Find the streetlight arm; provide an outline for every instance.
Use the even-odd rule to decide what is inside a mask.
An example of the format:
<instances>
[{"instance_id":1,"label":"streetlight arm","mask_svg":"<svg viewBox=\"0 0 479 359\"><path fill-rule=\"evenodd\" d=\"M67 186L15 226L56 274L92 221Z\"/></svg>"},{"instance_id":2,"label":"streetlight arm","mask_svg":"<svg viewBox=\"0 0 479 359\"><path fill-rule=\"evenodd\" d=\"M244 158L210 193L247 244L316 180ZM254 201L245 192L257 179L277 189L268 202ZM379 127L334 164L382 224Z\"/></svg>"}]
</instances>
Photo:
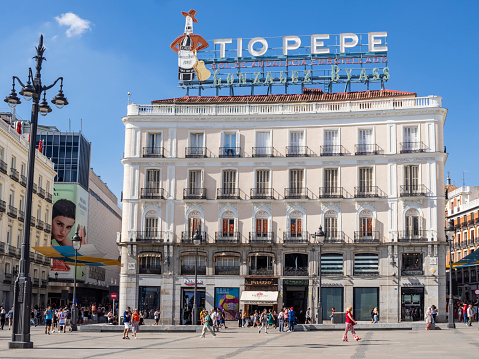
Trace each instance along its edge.
<instances>
[{"instance_id":1,"label":"streetlight arm","mask_svg":"<svg viewBox=\"0 0 479 359\"><path fill-rule=\"evenodd\" d=\"M61 85L59 86L63 87L63 77L60 77L56 79L52 85L47 86L43 86L42 88L42 92L50 89L56 85L58 81L61 81Z\"/></svg>"},{"instance_id":2,"label":"streetlight arm","mask_svg":"<svg viewBox=\"0 0 479 359\"><path fill-rule=\"evenodd\" d=\"M17 81L22 87L22 88L25 87L25 86L21 80L16 76L13 76L13 83L14 85L16 79Z\"/></svg>"}]
</instances>

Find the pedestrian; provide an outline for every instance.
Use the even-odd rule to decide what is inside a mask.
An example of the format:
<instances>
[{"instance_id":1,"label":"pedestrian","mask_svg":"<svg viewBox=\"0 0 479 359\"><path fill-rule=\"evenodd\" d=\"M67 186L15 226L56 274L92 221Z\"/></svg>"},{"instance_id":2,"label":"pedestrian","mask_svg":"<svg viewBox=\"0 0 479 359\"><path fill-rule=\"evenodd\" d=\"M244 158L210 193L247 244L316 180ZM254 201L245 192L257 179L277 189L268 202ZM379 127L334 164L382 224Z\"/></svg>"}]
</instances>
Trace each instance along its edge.
<instances>
[{"instance_id":1,"label":"pedestrian","mask_svg":"<svg viewBox=\"0 0 479 359\"><path fill-rule=\"evenodd\" d=\"M243 327L244 326L243 321L243 315L242 310L239 310L238 317L238 324L239 328Z\"/></svg>"},{"instance_id":2,"label":"pedestrian","mask_svg":"<svg viewBox=\"0 0 479 359\"><path fill-rule=\"evenodd\" d=\"M466 303L464 303L462 310L463 316L463 320L466 325L468 319L467 316L467 312L468 304Z\"/></svg>"},{"instance_id":3,"label":"pedestrian","mask_svg":"<svg viewBox=\"0 0 479 359\"><path fill-rule=\"evenodd\" d=\"M50 335L52 330L51 325L52 327L52 320L54 313L51 307L49 305L44 313L45 319L45 334L49 334Z\"/></svg>"},{"instance_id":4,"label":"pedestrian","mask_svg":"<svg viewBox=\"0 0 479 359\"><path fill-rule=\"evenodd\" d=\"M311 324L311 310L309 307L306 312L305 319L305 324Z\"/></svg>"},{"instance_id":5,"label":"pedestrian","mask_svg":"<svg viewBox=\"0 0 479 359\"><path fill-rule=\"evenodd\" d=\"M66 319L66 326L70 327L69 328L69 332L73 331L72 330L71 319L72 316L71 311L68 307L65 307Z\"/></svg>"},{"instance_id":6,"label":"pedestrian","mask_svg":"<svg viewBox=\"0 0 479 359\"><path fill-rule=\"evenodd\" d=\"M13 325L13 318L14 312L14 308L13 305L7 314L8 320L9 329L10 331ZM34 325L36 326L35 322Z\"/></svg>"},{"instance_id":7,"label":"pedestrian","mask_svg":"<svg viewBox=\"0 0 479 359\"><path fill-rule=\"evenodd\" d=\"M269 334L267 332L267 330L268 314L266 309L264 309L262 314L260 316L261 322L261 326L258 331L258 333L261 333L261 331L263 328L263 326L265 330L265 334Z\"/></svg>"},{"instance_id":8,"label":"pedestrian","mask_svg":"<svg viewBox=\"0 0 479 359\"><path fill-rule=\"evenodd\" d=\"M269 328L271 326L275 326L275 318L273 313L271 309L269 311L268 317L267 328Z\"/></svg>"},{"instance_id":9,"label":"pedestrian","mask_svg":"<svg viewBox=\"0 0 479 359\"><path fill-rule=\"evenodd\" d=\"M204 323L201 336L199 337L201 338L205 338L206 331L209 330L213 336L214 337L216 337L216 335L213 331L211 327L213 323L212 324L211 314L215 313L214 309L212 309L210 314L209 315L207 311L205 314L204 319Z\"/></svg>"},{"instance_id":10,"label":"pedestrian","mask_svg":"<svg viewBox=\"0 0 479 359\"><path fill-rule=\"evenodd\" d=\"M154 319L155 321L153 325L159 325L159 320L160 310L158 309L156 309L154 313Z\"/></svg>"},{"instance_id":11,"label":"pedestrian","mask_svg":"<svg viewBox=\"0 0 479 359\"><path fill-rule=\"evenodd\" d=\"M297 319L295 313L292 306L289 310L288 312L289 318L289 327L288 332L292 332L294 331L294 327L296 324Z\"/></svg>"},{"instance_id":12,"label":"pedestrian","mask_svg":"<svg viewBox=\"0 0 479 359\"><path fill-rule=\"evenodd\" d=\"M124 324L123 339L129 339L128 333L129 333L131 318L131 312L130 307L127 307L126 311L124 313Z\"/></svg>"},{"instance_id":13,"label":"pedestrian","mask_svg":"<svg viewBox=\"0 0 479 359\"><path fill-rule=\"evenodd\" d=\"M227 330L226 323L226 314L224 310L220 311L220 329L223 324L225 330L226 328Z\"/></svg>"},{"instance_id":14,"label":"pedestrian","mask_svg":"<svg viewBox=\"0 0 479 359\"><path fill-rule=\"evenodd\" d=\"M346 342L348 341L347 335L350 330L355 340L357 341L361 340L361 338L357 336L353 326L357 324L352 315L352 308L351 306L347 308L346 313L346 317L345 332L344 332L342 340Z\"/></svg>"},{"instance_id":15,"label":"pedestrian","mask_svg":"<svg viewBox=\"0 0 479 359\"><path fill-rule=\"evenodd\" d=\"M376 306L373 310L373 323L376 324L378 323L379 317L379 312L377 307Z\"/></svg>"},{"instance_id":16,"label":"pedestrian","mask_svg":"<svg viewBox=\"0 0 479 359\"><path fill-rule=\"evenodd\" d=\"M59 332L60 334L63 330L63 333L65 333L66 321L66 314L63 308L62 308L59 313L59 325L58 323L59 328Z\"/></svg>"},{"instance_id":17,"label":"pedestrian","mask_svg":"<svg viewBox=\"0 0 479 359\"><path fill-rule=\"evenodd\" d=\"M139 332L139 327L141 319L141 317L138 311L138 309L134 309L132 317L132 323L131 321L132 327L132 335L135 339L139 339L137 337L138 330Z\"/></svg>"},{"instance_id":18,"label":"pedestrian","mask_svg":"<svg viewBox=\"0 0 479 359\"><path fill-rule=\"evenodd\" d=\"M284 317L285 327L288 327L289 330L289 315L288 310L285 306L284 311Z\"/></svg>"},{"instance_id":19,"label":"pedestrian","mask_svg":"<svg viewBox=\"0 0 479 359\"><path fill-rule=\"evenodd\" d=\"M145 313L144 311L140 311L139 314L139 323L140 327L142 325L144 325L144 321Z\"/></svg>"},{"instance_id":20,"label":"pedestrian","mask_svg":"<svg viewBox=\"0 0 479 359\"><path fill-rule=\"evenodd\" d=\"M242 327L245 328L243 327L247 326L246 320L248 316L247 312L245 310L242 315Z\"/></svg>"},{"instance_id":21,"label":"pedestrian","mask_svg":"<svg viewBox=\"0 0 479 359\"><path fill-rule=\"evenodd\" d=\"M278 316L278 323L279 332L284 332L284 313L283 311L279 311Z\"/></svg>"},{"instance_id":22,"label":"pedestrian","mask_svg":"<svg viewBox=\"0 0 479 359\"><path fill-rule=\"evenodd\" d=\"M435 305L432 305L431 307L433 319L433 323L435 323L436 325L437 321L436 323L436 318L438 313L437 309Z\"/></svg>"},{"instance_id":23,"label":"pedestrian","mask_svg":"<svg viewBox=\"0 0 479 359\"><path fill-rule=\"evenodd\" d=\"M425 315L426 325L426 330L431 330L431 323L433 323L432 309L433 308L429 307L428 308Z\"/></svg>"},{"instance_id":24,"label":"pedestrian","mask_svg":"<svg viewBox=\"0 0 479 359\"><path fill-rule=\"evenodd\" d=\"M213 331L219 331L218 326L218 314L217 310L213 310L213 311L210 315L210 317L212 321L212 327Z\"/></svg>"},{"instance_id":25,"label":"pedestrian","mask_svg":"<svg viewBox=\"0 0 479 359\"><path fill-rule=\"evenodd\" d=\"M2 331L4 328L6 317L6 312L3 306L0 306L0 326Z\"/></svg>"},{"instance_id":26,"label":"pedestrian","mask_svg":"<svg viewBox=\"0 0 479 359\"><path fill-rule=\"evenodd\" d=\"M472 322L474 318L473 305L471 304L469 304L469 307L467 309L468 322L467 323L468 326L472 326Z\"/></svg>"},{"instance_id":27,"label":"pedestrian","mask_svg":"<svg viewBox=\"0 0 479 359\"><path fill-rule=\"evenodd\" d=\"M331 324L334 324L334 319L335 307L332 307L332 314L330 316L331 320ZM319 324L321 324L320 322Z\"/></svg>"}]
</instances>

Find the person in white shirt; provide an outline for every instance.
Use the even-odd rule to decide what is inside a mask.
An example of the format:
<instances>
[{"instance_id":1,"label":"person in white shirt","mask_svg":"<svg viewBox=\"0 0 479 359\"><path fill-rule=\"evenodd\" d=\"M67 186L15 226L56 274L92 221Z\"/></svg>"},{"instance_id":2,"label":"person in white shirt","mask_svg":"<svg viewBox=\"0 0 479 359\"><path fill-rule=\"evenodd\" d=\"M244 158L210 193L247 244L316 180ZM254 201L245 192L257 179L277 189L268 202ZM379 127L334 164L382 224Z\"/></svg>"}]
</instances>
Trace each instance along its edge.
<instances>
[{"instance_id":1,"label":"person in white shirt","mask_svg":"<svg viewBox=\"0 0 479 359\"><path fill-rule=\"evenodd\" d=\"M211 318L213 322L213 331L218 331L217 320L217 315L218 315L217 311L213 310L213 313L211 314Z\"/></svg>"},{"instance_id":2,"label":"person in white shirt","mask_svg":"<svg viewBox=\"0 0 479 359\"><path fill-rule=\"evenodd\" d=\"M473 307L472 303L471 305L470 303L469 305L466 312L468 317L468 321L467 324L468 326L472 326L472 322L474 318Z\"/></svg>"},{"instance_id":3,"label":"person in white shirt","mask_svg":"<svg viewBox=\"0 0 479 359\"><path fill-rule=\"evenodd\" d=\"M158 325L159 321L159 318L160 312L158 308L154 313L154 315L155 323L152 325Z\"/></svg>"}]
</instances>

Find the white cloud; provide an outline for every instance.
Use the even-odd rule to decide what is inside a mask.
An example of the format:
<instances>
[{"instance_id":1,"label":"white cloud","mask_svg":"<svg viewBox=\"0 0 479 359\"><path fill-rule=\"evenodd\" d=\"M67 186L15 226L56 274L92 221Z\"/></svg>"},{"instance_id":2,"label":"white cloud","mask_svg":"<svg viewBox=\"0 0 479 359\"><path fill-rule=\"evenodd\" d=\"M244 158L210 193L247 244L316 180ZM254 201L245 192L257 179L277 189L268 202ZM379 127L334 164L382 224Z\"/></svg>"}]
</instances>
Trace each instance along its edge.
<instances>
[{"instance_id":1,"label":"white cloud","mask_svg":"<svg viewBox=\"0 0 479 359\"><path fill-rule=\"evenodd\" d=\"M77 15L73 13L69 12L56 17L55 18L59 25L68 26L66 33L67 36L70 37L77 35L81 35L88 30L90 30L90 21L81 18Z\"/></svg>"}]
</instances>

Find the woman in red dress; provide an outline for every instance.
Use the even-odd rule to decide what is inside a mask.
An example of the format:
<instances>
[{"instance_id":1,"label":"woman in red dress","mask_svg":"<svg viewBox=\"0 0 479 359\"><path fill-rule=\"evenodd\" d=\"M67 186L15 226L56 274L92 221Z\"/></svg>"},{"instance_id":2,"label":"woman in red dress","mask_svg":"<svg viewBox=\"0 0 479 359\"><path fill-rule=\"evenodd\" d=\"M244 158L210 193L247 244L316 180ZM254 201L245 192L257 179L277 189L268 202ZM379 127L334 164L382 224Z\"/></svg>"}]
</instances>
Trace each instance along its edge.
<instances>
[{"instance_id":1,"label":"woman in red dress","mask_svg":"<svg viewBox=\"0 0 479 359\"><path fill-rule=\"evenodd\" d=\"M347 308L346 315L346 325L342 340L346 342L348 341L347 336L349 330L352 334L355 340L357 341L362 340L356 334L354 329L354 325L358 324L357 323L354 319L352 315L352 308L351 306Z\"/></svg>"}]
</instances>

